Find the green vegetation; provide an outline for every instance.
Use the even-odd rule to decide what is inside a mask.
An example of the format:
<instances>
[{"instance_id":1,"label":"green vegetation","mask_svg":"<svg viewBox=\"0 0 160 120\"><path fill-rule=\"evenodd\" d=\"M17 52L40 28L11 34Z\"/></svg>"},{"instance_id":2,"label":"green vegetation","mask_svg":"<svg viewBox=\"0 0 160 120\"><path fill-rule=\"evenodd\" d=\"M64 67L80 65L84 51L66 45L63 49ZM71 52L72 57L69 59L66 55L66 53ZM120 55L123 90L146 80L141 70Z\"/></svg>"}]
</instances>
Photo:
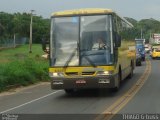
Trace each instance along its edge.
<instances>
[{"instance_id":1,"label":"green vegetation","mask_svg":"<svg viewBox=\"0 0 160 120\"><path fill-rule=\"evenodd\" d=\"M0 12L0 40L12 39L15 33L17 39L22 38L29 38L30 30L30 23L31 15L28 13L17 13L11 14L3 12ZM43 36L44 37L47 39L49 39L50 21L49 19L45 19L40 16L33 16L33 42L36 43L40 43Z\"/></svg>"},{"instance_id":2,"label":"green vegetation","mask_svg":"<svg viewBox=\"0 0 160 120\"><path fill-rule=\"evenodd\" d=\"M41 56L43 53L42 48L41 50L41 45L36 44L36 45L34 44L32 48L32 53L29 53L28 46L29 45L21 46L17 47L19 48L12 49L8 49L0 51L0 57L1 55L0 64L0 91L7 89L7 87L13 86L17 86L23 85L23 86L27 85L32 84L39 81L45 81L49 79L48 74L48 69L49 65L48 60L41 58Z\"/></svg>"},{"instance_id":3,"label":"green vegetation","mask_svg":"<svg viewBox=\"0 0 160 120\"><path fill-rule=\"evenodd\" d=\"M148 19L143 19L139 21L136 20L132 18L127 18L126 16L126 19L134 25L134 27L131 31L127 31L131 33L126 33L126 35L131 35L127 37L132 38L141 38L141 29L143 33L143 36L142 37L146 39L146 42L149 42L150 34L153 33L160 33L160 26L159 28L160 24L160 21L158 21L152 18Z\"/></svg>"},{"instance_id":4,"label":"green vegetation","mask_svg":"<svg viewBox=\"0 0 160 120\"><path fill-rule=\"evenodd\" d=\"M16 38L29 38L29 34L30 28L29 30L30 24L30 13L17 13L11 14L3 12L0 12L0 40L5 41L3 40L12 39L14 34L16 35ZM124 17L135 26L134 27L132 30L127 30L124 35L126 36L124 37L130 39L141 38L141 28L143 32L143 36L147 41L150 37L150 33L160 33L160 22L152 18L150 19L143 19L139 21L136 20L132 18ZM34 15L33 20L33 43L40 43L42 38L49 39L50 21L50 19L45 19L40 16L38 16Z\"/></svg>"}]
</instances>

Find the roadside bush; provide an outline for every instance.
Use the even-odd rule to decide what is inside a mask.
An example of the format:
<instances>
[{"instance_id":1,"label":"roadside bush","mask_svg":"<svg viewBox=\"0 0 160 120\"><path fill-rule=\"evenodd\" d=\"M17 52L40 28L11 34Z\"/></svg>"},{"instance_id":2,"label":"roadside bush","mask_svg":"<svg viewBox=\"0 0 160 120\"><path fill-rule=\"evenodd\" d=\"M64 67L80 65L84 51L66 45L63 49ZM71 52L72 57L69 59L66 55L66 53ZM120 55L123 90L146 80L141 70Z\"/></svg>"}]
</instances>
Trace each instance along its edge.
<instances>
[{"instance_id":1,"label":"roadside bush","mask_svg":"<svg viewBox=\"0 0 160 120\"><path fill-rule=\"evenodd\" d=\"M5 86L7 86L7 79L5 75L4 74L4 70L5 66L4 65L0 65L0 91L4 90Z\"/></svg>"},{"instance_id":2,"label":"roadside bush","mask_svg":"<svg viewBox=\"0 0 160 120\"><path fill-rule=\"evenodd\" d=\"M38 81L42 81L47 80L49 79L48 74L48 62L44 61L37 61L33 59L29 58L23 61L19 61L19 60L4 64L6 65L0 65L0 91L5 89L7 86L22 85L24 86L27 85L34 83Z\"/></svg>"}]
</instances>

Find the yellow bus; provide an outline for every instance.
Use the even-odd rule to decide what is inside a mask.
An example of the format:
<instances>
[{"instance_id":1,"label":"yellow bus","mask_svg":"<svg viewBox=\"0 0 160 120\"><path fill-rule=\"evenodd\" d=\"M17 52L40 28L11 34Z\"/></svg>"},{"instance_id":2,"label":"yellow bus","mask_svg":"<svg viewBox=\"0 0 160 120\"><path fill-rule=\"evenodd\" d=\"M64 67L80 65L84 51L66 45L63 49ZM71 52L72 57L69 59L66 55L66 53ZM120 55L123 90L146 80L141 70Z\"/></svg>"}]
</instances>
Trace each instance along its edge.
<instances>
[{"instance_id":1,"label":"yellow bus","mask_svg":"<svg viewBox=\"0 0 160 120\"><path fill-rule=\"evenodd\" d=\"M121 81L125 79L127 76L131 78L132 77L135 64L135 54L134 50L130 50L129 47L134 45L132 41L122 37L128 29L133 27L131 23L126 20L118 15L113 11L109 9L94 9L86 9L70 10L52 13L51 20L50 47L50 63L49 74L51 78L51 89L64 89L66 93L71 93L76 90L83 89L108 88L113 88L114 90L118 90L120 86Z\"/></svg>"}]
</instances>

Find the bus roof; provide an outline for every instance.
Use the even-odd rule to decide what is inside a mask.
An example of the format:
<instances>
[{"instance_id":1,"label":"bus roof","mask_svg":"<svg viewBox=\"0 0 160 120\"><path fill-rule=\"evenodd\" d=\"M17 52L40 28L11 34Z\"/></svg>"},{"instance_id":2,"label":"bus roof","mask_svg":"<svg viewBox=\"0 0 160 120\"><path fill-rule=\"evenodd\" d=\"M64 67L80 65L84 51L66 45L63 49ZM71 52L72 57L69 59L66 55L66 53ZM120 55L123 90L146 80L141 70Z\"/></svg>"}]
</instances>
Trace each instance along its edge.
<instances>
[{"instance_id":1,"label":"bus roof","mask_svg":"<svg viewBox=\"0 0 160 120\"><path fill-rule=\"evenodd\" d=\"M52 16L63 16L78 15L93 14L103 14L114 13L111 9L107 9L97 8L86 8L84 9L67 10L58 12L52 13Z\"/></svg>"},{"instance_id":2,"label":"bus roof","mask_svg":"<svg viewBox=\"0 0 160 120\"><path fill-rule=\"evenodd\" d=\"M128 24L131 28L132 27L134 26L124 18L119 16L118 14L111 9L96 8L82 8L84 9L79 9L69 10L61 11L52 13L51 17L56 17L67 16L76 15L80 15L95 14L115 14Z\"/></svg>"}]
</instances>

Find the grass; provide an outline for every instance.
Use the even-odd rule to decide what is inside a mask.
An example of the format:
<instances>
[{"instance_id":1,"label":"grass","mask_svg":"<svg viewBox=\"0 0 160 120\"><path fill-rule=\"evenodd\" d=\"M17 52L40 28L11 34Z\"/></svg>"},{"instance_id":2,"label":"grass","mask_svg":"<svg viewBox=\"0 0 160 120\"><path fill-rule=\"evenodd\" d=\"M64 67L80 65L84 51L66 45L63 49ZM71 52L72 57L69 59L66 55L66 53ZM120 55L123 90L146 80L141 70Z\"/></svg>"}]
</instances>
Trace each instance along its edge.
<instances>
[{"instance_id":1,"label":"grass","mask_svg":"<svg viewBox=\"0 0 160 120\"><path fill-rule=\"evenodd\" d=\"M48 74L48 69L49 65L48 64L48 60L45 59L40 56L45 53L42 50L41 45L36 44L32 46L32 53L29 53L28 45L20 46L16 48L10 49L1 50L0 53L0 91L6 90L5 89L9 86L13 86L22 85L24 86L35 83L35 82L47 80L49 79Z\"/></svg>"},{"instance_id":2,"label":"grass","mask_svg":"<svg viewBox=\"0 0 160 120\"><path fill-rule=\"evenodd\" d=\"M0 63L11 62L18 59L32 58L39 57L43 54L45 53L43 52L40 44L33 44L32 47L32 53L29 53L29 46L27 45L20 46L16 48L1 50L0 53Z\"/></svg>"}]
</instances>

